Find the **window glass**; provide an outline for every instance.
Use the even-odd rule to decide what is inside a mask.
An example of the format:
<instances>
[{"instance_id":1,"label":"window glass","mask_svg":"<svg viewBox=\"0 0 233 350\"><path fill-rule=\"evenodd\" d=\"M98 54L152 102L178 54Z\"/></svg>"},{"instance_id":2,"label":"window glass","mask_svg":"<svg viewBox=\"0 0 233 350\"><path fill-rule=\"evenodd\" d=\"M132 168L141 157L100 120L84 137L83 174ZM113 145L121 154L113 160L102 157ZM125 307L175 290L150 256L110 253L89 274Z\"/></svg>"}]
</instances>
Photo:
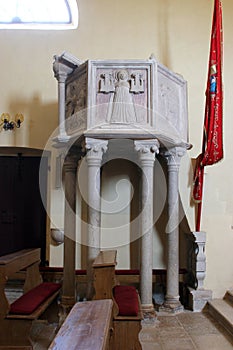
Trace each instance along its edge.
<instances>
[{"instance_id":1,"label":"window glass","mask_svg":"<svg viewBox=\"0 0 233 350\"><path fill-rule=\"evenodd\" d=\"M18 29L22 28L39 29L66 29L77 28L78 22L78 10L76 0L0 0L0 28L9 28Z\"/></svg>"}]
</instances>

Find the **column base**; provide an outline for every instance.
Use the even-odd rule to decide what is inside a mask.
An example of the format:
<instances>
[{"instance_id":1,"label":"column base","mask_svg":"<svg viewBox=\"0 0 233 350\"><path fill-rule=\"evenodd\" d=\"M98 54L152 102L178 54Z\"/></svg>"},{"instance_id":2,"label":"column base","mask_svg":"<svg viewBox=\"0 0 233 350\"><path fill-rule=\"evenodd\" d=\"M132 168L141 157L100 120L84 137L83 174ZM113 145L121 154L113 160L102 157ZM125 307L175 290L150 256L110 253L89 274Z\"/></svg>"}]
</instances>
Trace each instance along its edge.
<instances>
[{"instance_id":1,"label":"column base","mask_svg":"<svg viewBox=\"0 0 233 350\"><path fill-rule=\"evenodd\" d=\"M180 302L181 301L175 300L168 300L164 302L164 304L159 307L159 312L163 312L172 313L174 314L179 313L184 311L184 307L183 306Z\"/></svg>"},{"instance_id":2,"label":"column base","mask_svg":"<svg viewBox=\"0 0 233 350\"><path fill-rule=\"evenodd\" d=\"M188 295L188 304L192 311L198 312L202 311L205 306L209 300L212 300L212 292L211 290L199 289L196 290L190 287L188 287L189 294Z\"/></svg>"},{"instance_id":3,"label":"column base","mask_svg":"<svg viewBox=\"0 0 233 350\"><path fill-rule=\"evenodd\" d=\"M153 304L142 304L141 307L142 312L144 320L145 319L153 319L157 317L156 311L155 310Z\"/></svg>"}]
</instances>

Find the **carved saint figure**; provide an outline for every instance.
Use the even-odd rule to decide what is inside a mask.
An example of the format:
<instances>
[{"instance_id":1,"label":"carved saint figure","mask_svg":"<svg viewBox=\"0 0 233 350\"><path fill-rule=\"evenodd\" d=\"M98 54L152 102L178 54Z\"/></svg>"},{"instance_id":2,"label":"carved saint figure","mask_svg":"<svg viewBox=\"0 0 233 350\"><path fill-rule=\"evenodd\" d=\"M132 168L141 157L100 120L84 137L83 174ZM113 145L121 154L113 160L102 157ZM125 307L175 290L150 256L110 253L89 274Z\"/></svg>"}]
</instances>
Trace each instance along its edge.
<instances>
[{"instance_id":1,"label":"carved saint figure","mask_svg":"<svg viewBox=\"0 0 233 350\"><path fill-rule=\"evenodd\" d=\"M130 92L130 85L128 79L129 79L128 74L126 70L120 70L119 72L118 70L116 77L117 81L115 84L115 91L113 101L111 119L110 117L110 122L115 123L131 123L136 122L136 115L132 98L132 94Z\"/></svg>"}]
</instances>

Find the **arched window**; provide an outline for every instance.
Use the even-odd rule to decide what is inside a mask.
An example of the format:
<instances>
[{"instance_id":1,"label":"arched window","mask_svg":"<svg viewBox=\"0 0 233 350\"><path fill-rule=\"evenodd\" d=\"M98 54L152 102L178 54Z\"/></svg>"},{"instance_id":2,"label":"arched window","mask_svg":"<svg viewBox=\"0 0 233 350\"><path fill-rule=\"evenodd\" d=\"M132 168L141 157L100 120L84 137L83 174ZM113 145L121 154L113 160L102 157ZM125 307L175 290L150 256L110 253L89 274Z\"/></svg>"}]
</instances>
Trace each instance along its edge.
<instances>
[{"instance_id":1,"label":"arched window","mask_svg":"<svg viewBox=\"0 0 233 350\"><path fill-rule=\"evenodd\" d=\"M0 29L73 29L78 27L78 8L76 0L0 0Z\"/></svg>"}]
</instances>

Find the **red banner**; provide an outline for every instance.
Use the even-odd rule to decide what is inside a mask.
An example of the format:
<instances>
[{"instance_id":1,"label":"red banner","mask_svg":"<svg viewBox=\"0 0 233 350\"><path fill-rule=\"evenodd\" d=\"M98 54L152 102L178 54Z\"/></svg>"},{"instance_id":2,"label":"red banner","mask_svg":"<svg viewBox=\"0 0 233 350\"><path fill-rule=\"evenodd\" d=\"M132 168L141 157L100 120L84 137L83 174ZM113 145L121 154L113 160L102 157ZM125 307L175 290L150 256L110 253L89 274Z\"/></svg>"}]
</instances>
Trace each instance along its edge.
<instances>
[{"instance_id":1,"label":"red banner","mask_svg":"<svg viewBox=\"0 0 233 350\"><path fill-rule=\"evenodd\" d=\"M203 185L204 167L207 165L211 165L220 161L223 157L223 143L222 128L223 106L222 77L222 46L223 42L222 37L222 9L220 0L215 0L211 39L210 50L208 76L206 94L205 117L204 123L203 138L202 153L197 157L196 166L194 174L194 180L193 197L196 202L201 202L202 200ZM200 220L200 217L196 219Z\"/></svg>"}]
</instances>

